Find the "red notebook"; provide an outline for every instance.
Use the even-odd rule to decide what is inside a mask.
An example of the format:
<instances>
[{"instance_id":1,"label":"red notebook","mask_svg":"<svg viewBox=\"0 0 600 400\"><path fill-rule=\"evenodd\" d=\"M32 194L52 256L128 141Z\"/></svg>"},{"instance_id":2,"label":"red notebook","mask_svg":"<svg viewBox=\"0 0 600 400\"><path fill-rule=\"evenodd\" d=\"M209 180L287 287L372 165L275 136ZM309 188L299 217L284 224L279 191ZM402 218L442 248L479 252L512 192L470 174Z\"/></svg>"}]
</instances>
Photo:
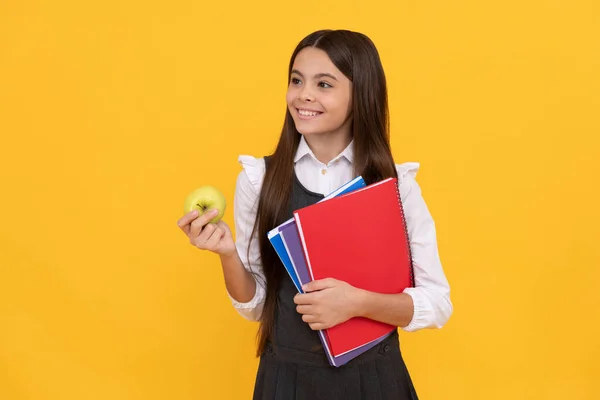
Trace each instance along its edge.
<instances>
[{"instance_id":1,"label":"red notebook","mask_svg":"<svg viewBox=\"0 0 600 400\"><path fill-rule=\"evenodd\" d=\"M347 194L297 210L294 215L310 275L313 281L330 277L345 281L353 286L375 292L390 294L400 293L406 288L413 285L412 263L409 242L404 215L396 178L389 178ZM325 331L333 355L338 356L353 350L395 330L395 326L360 317L356 317Z\"/></svg>"}]
</instances>

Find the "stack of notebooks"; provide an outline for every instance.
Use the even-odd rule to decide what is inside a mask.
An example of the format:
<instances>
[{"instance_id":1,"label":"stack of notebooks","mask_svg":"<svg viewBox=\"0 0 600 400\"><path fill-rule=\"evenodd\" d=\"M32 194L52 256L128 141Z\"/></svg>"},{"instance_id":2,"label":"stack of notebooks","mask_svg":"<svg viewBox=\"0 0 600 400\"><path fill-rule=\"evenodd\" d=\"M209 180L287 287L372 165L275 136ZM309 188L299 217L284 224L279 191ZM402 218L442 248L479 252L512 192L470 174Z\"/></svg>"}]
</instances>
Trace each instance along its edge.
<instances>
[{"instance_id":1,"label":"stack of notebooks","mask_svg":"<svg viewBox=\"0 0 600 400\"><path fill-rule=\"evenodd\" d=\"M270 231L268 237L298 291L303 294L302 286L310 281L331 278L344 281L355 287L375 292L389 294L400 293L407 287L414 286L412 264L408 234L396 178L389 178L367 186L360 175L315 204L296 210L292 218ZM339 367L377 345L395 330L395 326L361 317L357 317L318 333L331 366Z\"/></svg>"}]
</instances>

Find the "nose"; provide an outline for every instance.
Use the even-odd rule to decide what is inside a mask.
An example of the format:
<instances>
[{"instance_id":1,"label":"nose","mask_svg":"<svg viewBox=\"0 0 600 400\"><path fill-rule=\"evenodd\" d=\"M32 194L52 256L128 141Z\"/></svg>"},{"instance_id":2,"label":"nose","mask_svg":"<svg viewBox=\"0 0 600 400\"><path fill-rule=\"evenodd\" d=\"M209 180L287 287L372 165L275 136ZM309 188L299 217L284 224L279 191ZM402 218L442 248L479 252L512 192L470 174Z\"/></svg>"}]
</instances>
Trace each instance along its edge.
<instances>
[{"instance_id":1,"label":"nose","mask_svg":"<svg viewBox=\"0 0 600 400\"><path fill-rule=\"evenodd\" d=\"M309 102L314 100L314 97L309 87L307 86L303 86L303 87L299 94L299 98L300 100Z\"/></svg>"}]
</instances>

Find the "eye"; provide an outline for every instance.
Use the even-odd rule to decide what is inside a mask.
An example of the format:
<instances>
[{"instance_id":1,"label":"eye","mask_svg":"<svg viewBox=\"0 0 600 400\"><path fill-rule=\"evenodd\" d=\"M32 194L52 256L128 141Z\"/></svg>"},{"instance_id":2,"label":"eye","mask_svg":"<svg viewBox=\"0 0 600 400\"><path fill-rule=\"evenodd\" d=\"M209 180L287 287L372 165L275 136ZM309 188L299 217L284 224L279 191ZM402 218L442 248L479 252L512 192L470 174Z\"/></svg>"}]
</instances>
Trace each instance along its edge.
<instances>
[{"instance_id":1,"label":"eye","mask_svg":"<svg viewBox=\"0 0 600 400\"><path fill-rule=\"evenodd\" d=\"M332 86L326 82L325 82L322 81L318 83L319 87L324 88L332 88Z\"/></svg>"},{"instance_id":2,"label":"eye","mask_svg":"<svg viewBox=\"0 0 600 400\"><path fill-rule=\"evenodd\" d=\"M297 85L301 83L300 79L293 77L290 81L293 85Z\"/></svg>"}]
</instances>

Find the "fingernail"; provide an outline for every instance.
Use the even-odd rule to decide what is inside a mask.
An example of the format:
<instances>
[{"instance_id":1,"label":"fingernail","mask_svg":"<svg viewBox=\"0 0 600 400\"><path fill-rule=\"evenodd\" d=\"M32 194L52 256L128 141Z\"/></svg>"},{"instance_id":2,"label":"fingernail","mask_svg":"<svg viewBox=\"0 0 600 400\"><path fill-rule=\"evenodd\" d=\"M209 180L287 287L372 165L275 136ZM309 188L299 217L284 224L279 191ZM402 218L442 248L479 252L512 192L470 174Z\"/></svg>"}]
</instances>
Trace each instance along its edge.
<instances>
[{"instance_id":1,"label":"fingernail","mask_svg":"<svg viewBox=\"0 0 600 400\"><path fill-rule=\"evenodd\" d=\"M212 209L210 213L210 215L214 216L218 215L219 211L216 209Z\"/></svg>"},{"instance_id":2,"label":"fingernail","mask_svg":"<svg viewBox=\"0 0 600 400\"><path fill-rule=\"evenodd\" d=\"M191 214L192 217L196 217L198 214L198 210L193 210Z\"/></svg>"}]
</instances>

